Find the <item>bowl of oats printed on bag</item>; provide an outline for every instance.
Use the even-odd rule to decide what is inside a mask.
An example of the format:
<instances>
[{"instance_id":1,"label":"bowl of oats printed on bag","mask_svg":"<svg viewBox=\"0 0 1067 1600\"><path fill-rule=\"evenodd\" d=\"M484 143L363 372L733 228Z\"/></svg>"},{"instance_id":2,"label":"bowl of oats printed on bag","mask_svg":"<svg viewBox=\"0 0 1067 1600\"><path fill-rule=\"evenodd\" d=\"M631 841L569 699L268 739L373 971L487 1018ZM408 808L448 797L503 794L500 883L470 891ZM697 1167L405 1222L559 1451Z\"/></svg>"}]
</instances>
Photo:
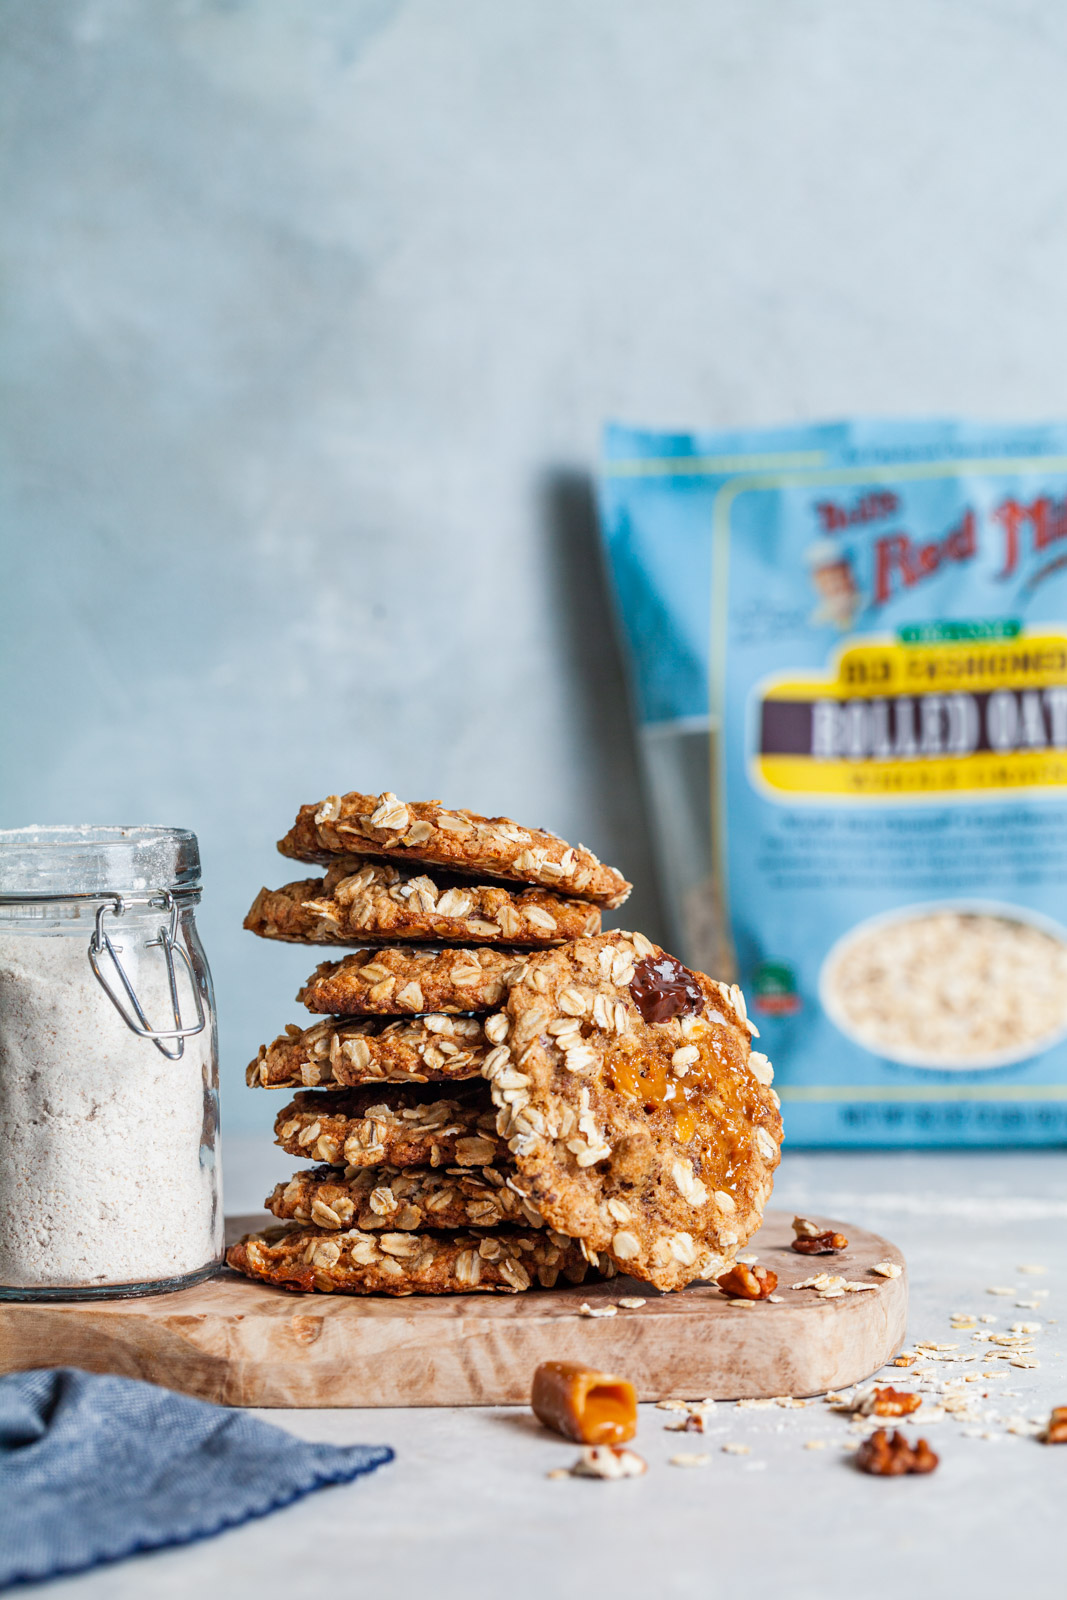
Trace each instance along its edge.
<instances>
[{"instance_id":1,"label":"bowl of oats printed on bag","mask_svg":"<svg viewBox=\"0 0 1067 1600\"><path fill-rule=\"evenodd\" d=\"M820 999L827 1017L851 1040L888 1060L909 1066L962 1071L1008 1066L1054 1046L1067 1037L1067 928L1015 905L978 901L959 901L915 905L870 919L849 931L828 953L820 976Z\"/></svg>"}]
</instances>

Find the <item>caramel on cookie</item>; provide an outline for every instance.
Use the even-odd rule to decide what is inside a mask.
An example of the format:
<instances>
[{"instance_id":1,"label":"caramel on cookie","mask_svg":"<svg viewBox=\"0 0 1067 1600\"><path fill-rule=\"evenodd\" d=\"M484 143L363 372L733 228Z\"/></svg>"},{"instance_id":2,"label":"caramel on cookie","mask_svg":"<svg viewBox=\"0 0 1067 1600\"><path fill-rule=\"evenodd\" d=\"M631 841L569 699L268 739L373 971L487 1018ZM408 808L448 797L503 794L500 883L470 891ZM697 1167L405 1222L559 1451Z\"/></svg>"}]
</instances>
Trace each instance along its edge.
<instances>
[{"instance_id":1,"label":"caramel on cookie","mask_svg":"<svg viewBox=\"0 0 1067 1600\"><path fill-rule=\"evenodd\" d=\"M269 1045L261 1046L256 1059L246 1068L246 1083L251 1087L280 1088L341 1088L376 1082L461 1081L479 1076L490 1045L480 1018L433 1013L408 1019L330 1017L303 1029L293 1023Z\"/></svg>"},{"instance_id":2,"label":"caramel on cookie","mask_svg":"<svg viewBox=\"0 0 1067 1600\"><path fill-rule=\"evenodd\" d=\"M248 1234L227 1251L228 1266L245 1275L288 1290L393 1295L492 1292L518 1293L535 1286L552 1287L561 1274L572 1283L581 1283L588 1266L577 1244L547 1232L509 1230L483 1234L457 1233L440 1234L335 1232L289 1225Z\"/></svg>"},{"instance_id":3,"label":"caramel on cookie","mask_svg":"<svg viewBox=\"0 0 1067 1600\"><path fill-rule=\"evenodd\" d=\"M686 969L639 934L615 932L530 956L509 991L503 1016L485 1024L492 1041L506 1032L483 1066L498 1110L497 1129L518 1169L518 1184L551 1228L581 1241L589 1252L609 1257L622 1270L667 1290L726 1272L738 1250L758 1228L779 1160L781 1121L767 1057L753 1051L741 992Z\"/></svg>"},{"instance_id":4,"label":"caramel on cookie","mask_svg":"<svg viewBox=\"0 0 1067 1600\"><path fill-rule=\"evenodd\" d=\"M457 1085L449 1097L441 1098L435 1086L374 1086L328 1094L313 1091L300 1093L278 1113L275 1123L276 1143L289 1153L336 1166L365 1167L382 1165L437 1167L447 1165L481 1167L506 1158L506 1146L495 1130L495 1116L481 1085Z\"/></svg>"},{"instance_id":5,"label":"caramel on cookie","mask_svg":"<svg viewBox=\"0 0 1067 1600\"><path fill-rule=\"evenodd\" d=\"M525 953L485 947L432 951L398 946L356 951L338 961L322 963L295 998L315 1013L398 1015L438 1012L450 1013L483 1011L499 1004L511 979L524 967Z\"/></svg>"},{"instance_id":6,"label":"caramel on cookie","mask_svg":"<svg viewBox=\"0 0 1067 1600\"><path fill-rule=\"evenodd\" d=\"M446 941L468 944L505 943L540 947L600 931L600 910L580 899L566 899L541 887L518 889L459 881L450 873L447 882L438 882L425 873L359 857L336 857L325 877L295 881L275 890L261 889L245 919L244 927L262 937L297 943L349 944L399 940Z\"/></svg>"},{"instance_id":7,"label":"caramel on cookie","mask_svg":"<svg viewBox=\"0 0 1067 1600\"><path fill-rule=\"evenodd\" d=\"M389 792L374 796L353 792L302 806L294 825L277 846L282 854L301 861L327 863L338 853L365 854L400 858L545 887L614 909L623 904L633 887L617 870L605 865L583 845L573 846L547 830L525 828L506 817L488 818L467 810L449 810L436 801L405 803Z\"/></svg>"}]
</instances>

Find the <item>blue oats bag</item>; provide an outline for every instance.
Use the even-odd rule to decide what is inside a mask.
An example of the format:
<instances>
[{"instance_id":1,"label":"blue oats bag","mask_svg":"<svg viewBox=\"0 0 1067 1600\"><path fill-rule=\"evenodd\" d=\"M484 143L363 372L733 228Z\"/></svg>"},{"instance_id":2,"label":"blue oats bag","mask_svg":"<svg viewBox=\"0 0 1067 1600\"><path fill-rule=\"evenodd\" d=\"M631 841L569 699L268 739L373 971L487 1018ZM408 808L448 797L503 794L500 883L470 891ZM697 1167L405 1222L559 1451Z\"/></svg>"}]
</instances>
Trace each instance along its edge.
<instances>
[{"instance_id":1,"label":"blue oats bag","mask_svg":"<svg viewBox=\"0 0 1067 1600\"><path fill-rule=\"evenodd\" d=\"M1040 1144L1067 1137L1067 426L1004 426L934 421L857 423L675 435L614 425L607 429L600 490L603 543L627 656L674 945L691 965L741 981L777 1076L788 1137L798 1144Z\"/></svg>"}]
</instances>

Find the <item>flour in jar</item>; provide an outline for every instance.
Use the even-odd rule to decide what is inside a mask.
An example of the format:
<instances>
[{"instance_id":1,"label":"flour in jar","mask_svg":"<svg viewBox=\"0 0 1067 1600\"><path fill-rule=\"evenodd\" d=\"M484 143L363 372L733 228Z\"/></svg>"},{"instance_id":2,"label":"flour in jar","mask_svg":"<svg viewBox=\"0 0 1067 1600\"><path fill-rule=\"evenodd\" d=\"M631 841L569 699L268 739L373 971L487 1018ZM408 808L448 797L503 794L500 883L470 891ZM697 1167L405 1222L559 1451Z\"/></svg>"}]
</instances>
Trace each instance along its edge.
<instances>
[{"instance_id":1,"label":"flour in jar","mask_svg":"<svg viewBox=\"0 0 1067 1600\"><path fill-rule=\"evenodd\" d=\"M200 1270L218 1258L222 1238L212 1151L216 1111L210 1030L186 1040L183 1058L173 1062L127 1027L89 968L86 933L0 936L0 1284L16 1287L88 1287L164 1280ZM159 1027L171 1012L165 970L158 950L147 950L131 930L124 935L124 957L148 1017Z\"/></svg>"}]
</instances>

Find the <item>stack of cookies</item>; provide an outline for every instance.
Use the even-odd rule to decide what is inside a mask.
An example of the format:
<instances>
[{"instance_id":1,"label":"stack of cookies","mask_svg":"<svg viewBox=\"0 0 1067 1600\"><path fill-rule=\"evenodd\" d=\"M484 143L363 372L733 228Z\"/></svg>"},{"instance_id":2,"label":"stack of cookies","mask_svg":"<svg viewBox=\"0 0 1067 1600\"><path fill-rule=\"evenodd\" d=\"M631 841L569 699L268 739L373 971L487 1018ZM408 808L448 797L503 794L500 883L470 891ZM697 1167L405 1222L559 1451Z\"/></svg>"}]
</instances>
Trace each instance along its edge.
<instances>
[{"instance_id":1,"label":"stack of cookies","mask_svg":"<svg viewBox=\"0 0 1067 1600\"><path fill-rule=\"evenodd\" d=\"M262 937L360 948L319 966L297 997L319 1020L290 1026L248 1068L249 1085L300 1090L277 1116L277 1143L292 1155L317 1162L274 1190L265 1203L283 1225L244 1238L228 1252L230 1265L249 1276L295 1290L399 1294L522 1290L621 1270L667 1290L724 1272L760 1221L778 1160L781 1126L768 1060L753 1049L741 991L688 970L638 933L601 933L600 908L621 906L631 887L619 873L556 835L440 805L352 793L304 807L278 848L285 856L326 866L326 874L260 892L244 925Z\"/></svg>"}]
</instances>

